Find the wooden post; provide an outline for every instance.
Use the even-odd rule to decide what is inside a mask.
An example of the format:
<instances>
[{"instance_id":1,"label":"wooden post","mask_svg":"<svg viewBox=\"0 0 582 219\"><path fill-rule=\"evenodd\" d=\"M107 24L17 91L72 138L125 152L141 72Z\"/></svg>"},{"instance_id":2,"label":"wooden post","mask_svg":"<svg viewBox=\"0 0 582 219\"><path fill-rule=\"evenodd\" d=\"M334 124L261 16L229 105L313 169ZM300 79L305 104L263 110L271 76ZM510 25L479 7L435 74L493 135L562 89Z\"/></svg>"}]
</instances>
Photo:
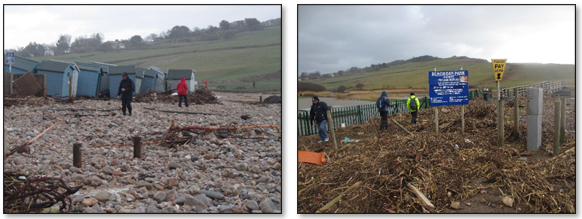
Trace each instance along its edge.
<instances>
[{"instance_id":1,"label":"wooden post","mask_svg":"<svg viewBox=\"0 0 582 219\"><path fill-rule=\"evenodd\" d=\"M69 76L69 99L72 98L72 76L73 75Z\"/></svg>"},{"instance_id":2,"label":"wooden post","mask_svg":"<svg viewBox=\"0 0 582 219\"><path fill-rule=\"evenodd\" d=\"M258 102L262 103L262 96L260 96L260 101Z\"/></svg>"},{"instance_id":3,"label":"wooden post","mask_svg":"<svg viewBox=\"0 0 582 219\"><path fill-rule=\"evenodd\" d=\"M142 157L141 148L141 137L136 136L133 138L134 148L134 158L140 158Z\"/></svg>"},{"instance_id":4,"label":"wooden post","mask_svg":"<svg viewBox=\"0 0 582 219\"><path fill-rule=\"evenodd\" d=\"M331 114L331 110L327 110L326 114L327 114L328 119L328 123L332 136L334 147L335 150L338 150L335 134L333 122Z\"/></svg>"},{"instance_id":5,"label":"wooden post","mask_svg":"<svg viewBox=\"0 0 582 219\"><path fill-rule=\"evenodd\" d=\"M504 106L504 102L503 100L499 100L498 103L498 140L499 146L503 147L504 145L504 112L503 114Z\"/></svg>"},{"instance_id":6,"label":"wooden post","mask_svg":"<svg viewBox=\"0 0 582 219\"><path fill-rule=\"evenodd\" d=\"M79 143L74 143L73 146L73 165L78 168L82 168L82 153L80 149L82 145Z\"/></svg>"},{"instance_id":7,"label":"wooden post","mask_svg":"<svg viewBox=\"0 0 582 219\"><path fill-rule=\"evenodd\" d=\"M4 131L3 133L4 135L4 144L3 148L4 148L3 152L3 156L5 156L7 151L8 146L7 139L7 130L6 126L3 127Z\"/></svg>"},{"instance_id":8,"label":"wooden post","mask_svg":"<svg viewBox=\"0 0 582 219\"><path fill-rule=\"evenodd\" d=\"M560 122L561 120L560 129L560 144L566 143L565 142L565 135L566 125L565 127L566 121L566 99L565 97L561 97L561 113Z\"/></svg>"},{"instance_id":9,"label":"wooden post","mask_svg":"<svg viewBox=\"0 0 582 219\"><path fill-rule=\"evenodd\" d=\"M435 120L436 128L436 132L437 136L439 134L438 121L438 109L439 108L435 107Z\"/></svg>"},{"instance_id":10,"label":"wooden post","mask_svg":"<svg viewBox=\"0 0 582 219\"><path fill-rule=\"evenodd\" d=\"M561 101L558 99L556 99L555 104L555 111L554 130L554 145L553 156L557 156L559 154L560 138L560 114L561 110L560 109L561 105Z\"/></svg>"},{"instance_id":11,"label":"wooden post","mask_svg":"<svg viewBox=\"0 0 582 219\"><path fill-rule=\"evenodd\" d=\"M461 117L462 121L462 133L466 132L465 131L465 125L464 110L464 105L462 105L461 112L462 116L461 114L462 119Z\"/></svg>"},{"instance_id":12,"label":"wooden post","mask_svg":"<svg viewBox=\"0 0 582 219\"><path fill-rule=\"evenodd\" d=\"M519 99L518 88L514 88L514 94L515 98L514 103L514 127L513 134L516 140L519 140Z\"/></svg>"}]
</instances>

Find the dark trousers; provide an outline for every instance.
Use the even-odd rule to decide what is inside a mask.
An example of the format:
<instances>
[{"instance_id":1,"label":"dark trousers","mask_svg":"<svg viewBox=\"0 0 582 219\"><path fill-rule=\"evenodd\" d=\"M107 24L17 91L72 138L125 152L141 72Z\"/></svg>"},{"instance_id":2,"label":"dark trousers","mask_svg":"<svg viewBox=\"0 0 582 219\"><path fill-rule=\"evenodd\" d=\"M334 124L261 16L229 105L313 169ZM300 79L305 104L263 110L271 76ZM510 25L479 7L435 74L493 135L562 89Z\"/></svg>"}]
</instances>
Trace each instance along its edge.
<instances>
[{"instance_id":1,"label":"dark trousers","mask_svg":"<svg viewBox=\"0 0 582 219\"><path fill-rule=\"evenodd\" d=\"M180 107L182 103L182 99L184 99L185 106L188 107L188 104L187 95L179 95L179 104L178 106Z\"/></svg>"},{"instance_id":2,"label":"dark trousers","mask_svg":"<svg viewBox=\"0 0 582 219\"><path fill-rule=\"evenodd\" d=\"M126 112L126 107L129 112L130 116L132 113L132 106L131 108L132 97L130 96L128 97L122 97L122 111L125 116Z\"/></svg>"},{"instance_id":3,"label":"dark trousers","mask_svg":"<svg viewBox=\"0 0 582 219\"><path fill-rule=\"evenodd\" d=\"M416 124L416 121L418 110L417 111L411 112L412 117L411 122L411 124Z\"/></svg>"},{"instance_id":4,"label":"dark trousers","mask_svg":"<svg viewBox=\"0 0 582 219\"><path fill-rule=\"evenodd\" d=\"M380 128L378 129L382 130L383 128L387 129L389 128L388 125L387 119L388 115L388 112L386 111L380 111L381 120L380 124Z\"/></svg>"}]
</instances>

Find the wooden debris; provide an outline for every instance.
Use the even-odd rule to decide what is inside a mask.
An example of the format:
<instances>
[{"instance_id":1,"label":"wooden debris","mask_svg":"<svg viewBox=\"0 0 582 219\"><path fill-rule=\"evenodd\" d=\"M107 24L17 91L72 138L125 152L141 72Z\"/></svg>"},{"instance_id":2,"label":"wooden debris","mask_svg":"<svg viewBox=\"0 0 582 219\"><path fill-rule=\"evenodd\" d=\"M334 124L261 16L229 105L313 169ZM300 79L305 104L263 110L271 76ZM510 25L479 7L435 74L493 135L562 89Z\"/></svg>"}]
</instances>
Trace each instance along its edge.
<instances>
[{"instance_id":1,"label":"wooden debris","mask_svg":"<svg viewBox=\"0 0 582 219\"><path fill-rule=\"evenodd\" d=\"M8 158L10 156L28 145L34 141L39 138L51 129L56 125L59 123L56 123L51 126L38 135L32 139L28 141L24 144L20 146L19 147L14 149L10 152L4 156L4 159Z\"/></svg>"},{"instance_id":2,"label":"wooden debris","mask_svg":"<svg viewBox=\"0 0 582 219\"><path fill-rule=\"evenodd\" d=\"M408 134L413 135L413 133L412 133L405 128L400 124L397 122L395 121L397 120L392 119L392 121L402 129L408 133Z\"/></svg>"},{"instance_id":3,"label":"wooden debris","mask_svg":"<svg viewBox=\"0 0 582 219\"><path fill-rule=\"evenodd\" d=\"M416 188L416 187L409 183L407 183L407 185L417 197L421 199L422 203L427 207L431 209L434 209L435 207L425 195Z\"/></svg>"},{"instance_id":4,"label":"wooden debris","mask_svg":"<svg viewBox=\"0 0 582 219\"><path fill-rule=\"evenodd\" d=\"M331 201L315 212L316 213L321 213L326 210L327 210L337 203L346 193L348 193L354 189L358 187L362 184L362 182L358 182L348 188L347 190L343 192Z\"/></svg>"}]
</instances>

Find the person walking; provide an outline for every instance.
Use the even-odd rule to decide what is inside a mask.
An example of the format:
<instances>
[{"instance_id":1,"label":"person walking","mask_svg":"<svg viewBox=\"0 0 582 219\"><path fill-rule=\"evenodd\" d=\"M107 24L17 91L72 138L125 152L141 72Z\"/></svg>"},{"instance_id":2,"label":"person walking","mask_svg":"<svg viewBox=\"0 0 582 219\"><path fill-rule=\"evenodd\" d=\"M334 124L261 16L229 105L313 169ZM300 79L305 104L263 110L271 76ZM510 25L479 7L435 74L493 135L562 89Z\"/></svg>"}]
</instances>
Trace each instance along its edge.
<instances>
[{"instance_id":1,"label":"person walking","mask_svg":"<svg viewBox=\"0 0 582 219\"><path fill-rule=\"evenodd\" d=\"M418 111L420 104L418 99L413 92L410 93L410 97L407 101L407 106L410 111L412 116L411 123L412 124L416 124L416 120Z\"/></svg>"},{"instance_id":2,"label":"person walking","mask_svg":"<svg viewBox=\"0 0 582 219\"><path fill-rule=\"evenodd\" d=\"M184 100L185 106L188 107L188 101L187 97L188 93L187 94L188 87L185 81L185 79L186 78L182 77L180 82L177 85L179 99L179 103L178 107L181 107L182 101L183 98Z\"/></svg>"},{"instance_id":3,"label":"person walking","mask_svg":"<svg viewBox=\"0 0 582 219\"><path fill-rule=\"evenodd\" d=\"M125 71L122 75L123 80L121 80L118 90L118 99L122 99L122 110L124 117L126 114L126 107L131 117L132 113L132 109L131 104L135 87L133 81L129 78L127 73Z\"/></svg>"},{"instance_id":4,"label":"person walking","mask_svg":"<svg viewBox=\"0 0 582 219\"><path fill-rule=\"evenodd\" d=\"M329 140L326 129L327 123L327 113L328 107L326 103L319 100L318 96L313 96L312 100L312 104L310 112L310 115L311 123L317 127L318 129L320 139L319 143L329 141ZM315 121L317 123L314 123L314 119Z\"/></svg>"},{"instance_id":5,"label":"person walking","mask_svg":"<svg viewBox=\"0 0 582 219\"><path fill-rule=\"evenodd\" d=\"M386 129L387 131L389 127L388 124L387 120L388 112L388 107L392 106L391 105L389 100L387 96L387 92L385 91L383 91L381 95L378 99L376 103L376 107L377 106L380 113L381 119L380 126L379 130Z\"/></svg>"}]
</instances>

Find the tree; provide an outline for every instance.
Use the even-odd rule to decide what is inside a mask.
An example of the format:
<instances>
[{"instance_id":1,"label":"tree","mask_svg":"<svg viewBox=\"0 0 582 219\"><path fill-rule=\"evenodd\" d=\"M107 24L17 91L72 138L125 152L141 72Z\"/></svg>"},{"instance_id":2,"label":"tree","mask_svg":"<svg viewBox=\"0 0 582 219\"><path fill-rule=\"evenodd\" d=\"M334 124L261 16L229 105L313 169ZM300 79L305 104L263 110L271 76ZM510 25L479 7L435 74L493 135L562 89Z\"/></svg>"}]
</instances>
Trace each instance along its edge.
<instances>
[{"instance_id":1,"label":"tree","mask_svg":"<svg viewBox=\"0 0 582 219\"><path fill-rule=\"evenodd\" d=\"M211 25L210 24L206 30L206 33L211 34L211 35L214 34L219 31L218 27L216 27Z\"/></svg>"},{"instance_id":2,"label":"tree","mask_svg":"<svg viewBox=\"0 0 582 219\"><path fill-rule=\"evenodd\" d=\"M230 23L228 21L224 20L222 20L219 25L221 30L228 30L230 27Z\"/></svg>"},{"instance_id":3,"label":"tree","mask_svg":"<svg viewBox=\"0 0 582 219\"><path fill-rule=\"evenodd\" d=\"M45 50L44 46L41 45L36 43L37 42L31 42L33 43L29 43L22 51L21 55L32 57L39 57L44 55Z\"/></svg>"},{"instance_id":4,"label":"tree","mask_svg":"<svg viewBox=\"0 0 582 219\"><path fill-rule=\"evenodd\" d=\"M142 46L143 44L143 39L138 35L133 35L135 36L131 37L129 41L132 47L138 48Z\"/></svg>"},{"instance_id":5,"label":"tree","mask_svg":"<svg viewBox=\"0 0 582 219\"><path fill-rule=\"evenodd\" d=\"M254 31L259 30L263 30L263 25L255 18L245 18L244 23L245 21L245 27L248 29L246 30Z\"/></svg>"},{"instance_id":6,"label":"tree","mask_svg":"<svg viewBox=\"0 0 582 219\"><path fill-rule=\"evenodd\" d=\"M366 85L360 82L357 82L359 83L355 86L359 89L364 89L362 88Z\"/></svg>"},{"instance_id":7,"label":"tree","mask_svg":"<svg viewBox=\"0 0 582 219\"><path fill-rule=\"evenodd\" d=\"M220 33L220 34L222 38L222 39L227 40L231 39L235 36L236 32L233 30L222 30Z\"/></svg>"},{"instance_id":8,"label":"tree","mask_svg":"<svg viewBox=\"0 0 582 219\"><path fill-rule=\"evenodd\" d=\"M342 85L337 88L337 92L342 93L344 93L347 88L343 85Z\"/></svg>"},{"instance_id":9,"label":"tree","mask_svg":"<svg viewBox=\"0 0 582 219\"><path fill-rule=\"evenodd\" d=\"M103 51L104 52L109 51L113 49L112 47L112 43L110 42L104 42L106 43L102 43L99 48L99 51Z\"/></svg>"},{"instance_id":10,"label":"tree","mask_svg":"<svg viewBox=\"0 0 582 219\"><path fill-rule=\"evenodd\" d=\"M188 27L184 26L174 26L169 32L169 38L179 38L188 37L190 33L190 29Z\"/></svg>"},{"instance_id":11,"label":"tree","mask_svg":"<svg viewBox=\"0 0 582 219\"><path fill-rule=\"evenodd\" d=\"M64 51L70 48L71 35L60 35L56 45L56 49L55 53L58 55L64 54Z\"/></svg>"}]
</instances>

